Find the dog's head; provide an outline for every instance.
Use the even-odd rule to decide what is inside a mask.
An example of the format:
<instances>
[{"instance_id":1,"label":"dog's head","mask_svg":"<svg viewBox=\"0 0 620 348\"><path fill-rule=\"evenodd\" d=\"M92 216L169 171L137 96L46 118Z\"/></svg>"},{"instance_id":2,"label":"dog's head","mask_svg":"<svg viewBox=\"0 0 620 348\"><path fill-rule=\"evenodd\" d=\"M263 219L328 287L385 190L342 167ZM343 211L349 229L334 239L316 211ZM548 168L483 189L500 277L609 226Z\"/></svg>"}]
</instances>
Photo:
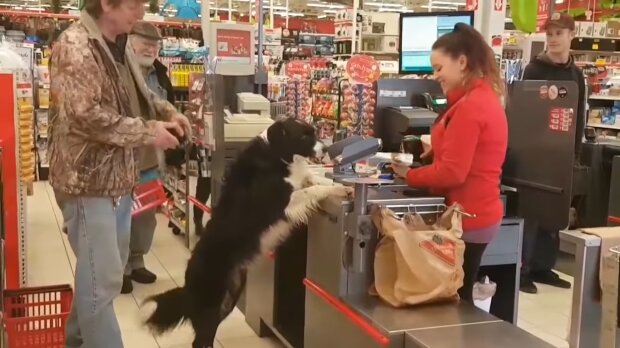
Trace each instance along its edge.
<instances>
[{"instance_id":1,"label":"dog's head","mask_svg":"<svg viewBox=\"0 0 620 348\"><path fill-rule=\"evenodd\" d=\"M324 144L317 139L314 127L308 123L290 118L288 119L280 120L271 125L267 130L267 140L273 150L277 152L281 159L287 162L292 162L296 155L306 158L314 158L323 156Z\"/></svg>"}]
</instances>

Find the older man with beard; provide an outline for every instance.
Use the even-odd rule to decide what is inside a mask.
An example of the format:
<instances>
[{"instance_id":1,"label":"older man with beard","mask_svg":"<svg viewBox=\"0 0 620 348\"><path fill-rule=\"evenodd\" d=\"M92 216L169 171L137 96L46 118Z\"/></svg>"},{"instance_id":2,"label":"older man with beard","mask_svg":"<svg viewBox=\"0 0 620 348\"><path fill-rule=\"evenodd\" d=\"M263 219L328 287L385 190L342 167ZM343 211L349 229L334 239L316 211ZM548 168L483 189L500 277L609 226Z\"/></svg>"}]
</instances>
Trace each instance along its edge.
<instances>
[{"instance_id":1,"label":"older man with beard","mask_svg":"<svg viewBox=\"0 0 620 348\"><path fill-rule=\"evenodd\" d=\"M134 26L129 37L129 43L134 53L136 62L140 66L147 88L164 100L174 103L174 93L172 85L167 75L167 68L157 60L160 47L161 36L159 30L152 24L145 22L138 22ZM144 261L144 257L151 247L157 223L156 216L156 208L132 218L128 261L125 268L121 293L125 294L133 292L133 281L144 284L149 284L155 282L157 278L155 274L147 269ZM157 151L151 147L143 147L139 157L140 173L140 182L146 182L160 178Z\"/></svg>"}]
</instances>

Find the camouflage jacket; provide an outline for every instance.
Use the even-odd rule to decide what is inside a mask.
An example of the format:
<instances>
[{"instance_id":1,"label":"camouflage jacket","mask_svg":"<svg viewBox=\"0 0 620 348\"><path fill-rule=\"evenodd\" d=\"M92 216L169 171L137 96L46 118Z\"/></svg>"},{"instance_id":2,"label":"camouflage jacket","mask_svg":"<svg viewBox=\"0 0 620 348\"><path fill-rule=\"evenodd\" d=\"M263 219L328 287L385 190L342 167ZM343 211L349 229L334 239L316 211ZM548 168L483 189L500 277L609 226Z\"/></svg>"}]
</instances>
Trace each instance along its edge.
<instances>
[{"instance_id":1,"label":"camouflage jacket","mask_svg":"<svg viewBox=\"0 0 620 348\"><path fill-rule=\"evenodd\" d=\"M50 164L49 183L57 190L70 195L97 196L109 196L114 197L130 193L137 180L137 151L154 137L154 121L145 121L144 119L170 119L176 111L173 105L157 96L148 89L129 46L126 51L126 61L135 79L138 93L147 101L150 115L142 119L131 117L129 97L112 55L92 17L83 11L81 19L62 33L53 48L50 67L51 87L49 160Z\"/></svg>"}]
</instances>

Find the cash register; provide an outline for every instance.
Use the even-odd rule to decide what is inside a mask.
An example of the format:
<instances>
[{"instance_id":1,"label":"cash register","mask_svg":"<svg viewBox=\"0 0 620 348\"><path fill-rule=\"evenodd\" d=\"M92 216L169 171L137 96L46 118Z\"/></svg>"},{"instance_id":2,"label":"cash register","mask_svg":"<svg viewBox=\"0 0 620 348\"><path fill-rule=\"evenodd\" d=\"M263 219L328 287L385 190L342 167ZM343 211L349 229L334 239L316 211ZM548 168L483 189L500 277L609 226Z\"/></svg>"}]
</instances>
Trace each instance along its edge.
<instances>
[{"instance_id":1,"label":"cash register","mask_svg":"<svg viewBox=\"0 0 620 348\"><path fill-rule=\"evenodd\" d=\"M437 117L446 108L447 100L443 94L440 86L435 80L416 79L380 79L377 83L377 105L375 113L375 137L381 139L383 152L401 152L401 145L408 136L419 136L428 134Z\"/></svg>"},{"instance_id":2,"label":"cash register","mask_svg":"<svg viewBox=\"0 0 620 348\"><path fill-rule=\"evenodd\" d=\"M224 120L224 133L226 142L237 142L248 141L262 132L270 126L273 122L270 113L270 101L261 95L250 93L237 93L237 106L239 113L232 113L229 109L224 110L225 115Z\"/></svg>"}]
</instances>

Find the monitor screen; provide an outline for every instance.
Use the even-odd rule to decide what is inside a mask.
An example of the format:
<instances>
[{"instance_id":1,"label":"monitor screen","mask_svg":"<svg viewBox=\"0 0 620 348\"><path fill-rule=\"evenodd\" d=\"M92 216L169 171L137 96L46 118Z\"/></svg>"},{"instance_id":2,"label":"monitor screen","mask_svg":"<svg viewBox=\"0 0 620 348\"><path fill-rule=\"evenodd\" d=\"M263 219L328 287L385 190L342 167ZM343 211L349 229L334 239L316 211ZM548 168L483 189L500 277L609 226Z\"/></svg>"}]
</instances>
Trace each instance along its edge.
<instances>
[{"instance_id":1,"label":"monitor screen","mask_svg":"<svg viewBox=\"0 0 620 348\"><path fill-rule=\"evenodd\" d=\"M432 45L441 36L452 31L455 25L460 22L473 26L473 12L458 12L436 13L432 12L428 13L401 14L400 29L400 46L401 50L400 59L400 74L423 74L432 73L432 68L430 58Z\"/></svg>"}]
</instances>

